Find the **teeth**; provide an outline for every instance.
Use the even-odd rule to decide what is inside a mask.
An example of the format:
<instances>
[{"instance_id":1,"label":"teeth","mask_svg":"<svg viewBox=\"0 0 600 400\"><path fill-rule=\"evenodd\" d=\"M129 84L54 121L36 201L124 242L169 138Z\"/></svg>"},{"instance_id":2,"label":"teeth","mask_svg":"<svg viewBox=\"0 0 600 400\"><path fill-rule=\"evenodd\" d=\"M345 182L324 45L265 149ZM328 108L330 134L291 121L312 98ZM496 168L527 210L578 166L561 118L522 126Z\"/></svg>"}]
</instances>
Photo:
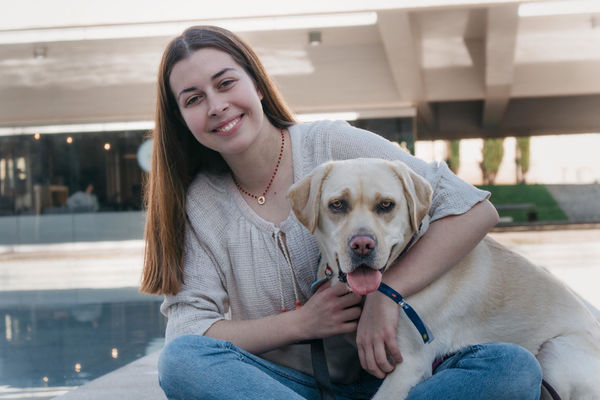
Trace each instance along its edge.
<instances>
[{"instance_id":1,"label":"teeth","mask_svg":"<svg viewBox=\"0 0 600 400\"><path fill-rule=\"evenodd\" d=\"M230 130L239 122L239 118L237 118L229 123L223 127L217 129L217 131L222 132L226 132Z\"/></svg>"}]
</instances>

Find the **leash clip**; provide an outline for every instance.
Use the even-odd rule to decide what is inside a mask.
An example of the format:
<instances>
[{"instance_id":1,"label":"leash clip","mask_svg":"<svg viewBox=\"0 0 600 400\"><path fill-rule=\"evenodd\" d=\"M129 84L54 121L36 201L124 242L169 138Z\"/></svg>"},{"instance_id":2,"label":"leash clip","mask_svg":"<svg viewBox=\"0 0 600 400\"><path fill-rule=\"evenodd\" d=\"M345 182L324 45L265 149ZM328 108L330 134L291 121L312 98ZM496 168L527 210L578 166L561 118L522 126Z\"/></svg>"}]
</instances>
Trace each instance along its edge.
<instances>
[{"instance_id":1,"label":"leash clip","mask_svg":"<svg viewBox=\"0 0 600 400\"><path fill-rule=\"evenodd\" d=\"M325 273L325 277L317 280L311 284L310 288L312 293L315 293L321 285L329 281L333 275L333 271L328 264L327 266L326 264Z\"/></svg>"}]
</instances>

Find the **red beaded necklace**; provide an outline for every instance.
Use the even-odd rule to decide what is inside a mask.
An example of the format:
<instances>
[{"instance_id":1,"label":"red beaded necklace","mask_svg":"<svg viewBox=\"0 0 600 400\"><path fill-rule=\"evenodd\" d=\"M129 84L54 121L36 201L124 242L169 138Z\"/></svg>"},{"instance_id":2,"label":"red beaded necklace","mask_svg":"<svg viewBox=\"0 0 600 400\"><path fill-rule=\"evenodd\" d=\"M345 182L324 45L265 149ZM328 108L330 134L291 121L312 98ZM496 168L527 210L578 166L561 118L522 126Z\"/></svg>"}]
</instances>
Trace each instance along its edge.
<instances>
[{"instance_id":1,"label":"red beaded necklace","mask_svg":"<svg viewBox=\"0 0 600 400\"><path fill-rule=\"evenodd\" d=\"M271 186L278 171L281 161L283 154L285 139L284 130L281 130L281 146L280 151L275 168L267 186L261 195L256 195L249 192L240 186L240 185L235 179L235 177L233 177L234 182L236 185L239 191L248 196L252 198L256 199L259 205L264 205L266 201L266 197L265 197Z\"/></svg>"}]
</instances>

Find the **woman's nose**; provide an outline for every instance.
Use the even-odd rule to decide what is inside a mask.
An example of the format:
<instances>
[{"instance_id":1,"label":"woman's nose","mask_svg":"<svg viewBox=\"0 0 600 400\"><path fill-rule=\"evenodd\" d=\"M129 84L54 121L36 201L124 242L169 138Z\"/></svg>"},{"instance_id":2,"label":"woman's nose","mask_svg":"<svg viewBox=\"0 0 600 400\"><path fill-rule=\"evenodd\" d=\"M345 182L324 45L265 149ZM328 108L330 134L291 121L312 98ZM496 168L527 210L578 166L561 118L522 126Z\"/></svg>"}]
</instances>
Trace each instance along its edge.
<instances>
[{"instance_id":1,"label":"woman's nose","mask_svg":"<svg viewBox=\"0 0 600 400\"><path fill-rule=\"evenodd\" d=\"M226 99L217 96L210 101L209 114L211 116L217 116L219 115L228 109L229 105Z\"/></svg>"}]
</instances>

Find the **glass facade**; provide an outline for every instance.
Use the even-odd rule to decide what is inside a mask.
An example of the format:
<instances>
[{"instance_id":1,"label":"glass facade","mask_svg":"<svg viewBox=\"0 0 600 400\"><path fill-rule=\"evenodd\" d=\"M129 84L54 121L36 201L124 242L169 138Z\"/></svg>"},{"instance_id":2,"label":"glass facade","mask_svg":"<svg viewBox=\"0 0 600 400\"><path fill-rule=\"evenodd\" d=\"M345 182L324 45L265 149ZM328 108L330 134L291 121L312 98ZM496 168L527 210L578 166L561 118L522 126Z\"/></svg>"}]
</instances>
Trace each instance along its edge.
<instances>
[{"instance_id":1,"label":"glass facade","mask_svg":"<svg viewBox=\"0 0 600 400\"><path fill-rule=\"evenodd\" d=\"M145 175L144 162L149 162L149 146L143 146L148 141L146 131L130 131L15 135L0 137L0 245L38 244L39 243L142 239L144 216L142 209L142 183ZM375 132L397 143L414 154L413 118L379 118L350 121L355 126Z\"/></svg>"},{"instance_id":2,"label":"glass facade","mask_svg":"<svg viewBox=\"0 0 600 400\"><path fill-rule=\"evenodd\" d=\"M98 205L97 211L141 210L141 188L143 171L137 162L137 152L145 137L145 132L139 131L113 132L58 134L37 134L0 137L0 215L40 215L73 212L68 206L68 199L79 191L84 192L88 190L96 197Z\"/></svg>"},{"instance_id":3,"label":"glass facade","mask_svg":"<svg viewBox=\"0 0 600 400\"><path fill-rule=\"evenodd\" d=\"M10 245L142 239L144 218L142 210L142 182L146 173L138 160L139 149L147 140L146 131L119 131L109 132L16 135L0 137L0 245Z\"/></svg>"}]
</instances>

